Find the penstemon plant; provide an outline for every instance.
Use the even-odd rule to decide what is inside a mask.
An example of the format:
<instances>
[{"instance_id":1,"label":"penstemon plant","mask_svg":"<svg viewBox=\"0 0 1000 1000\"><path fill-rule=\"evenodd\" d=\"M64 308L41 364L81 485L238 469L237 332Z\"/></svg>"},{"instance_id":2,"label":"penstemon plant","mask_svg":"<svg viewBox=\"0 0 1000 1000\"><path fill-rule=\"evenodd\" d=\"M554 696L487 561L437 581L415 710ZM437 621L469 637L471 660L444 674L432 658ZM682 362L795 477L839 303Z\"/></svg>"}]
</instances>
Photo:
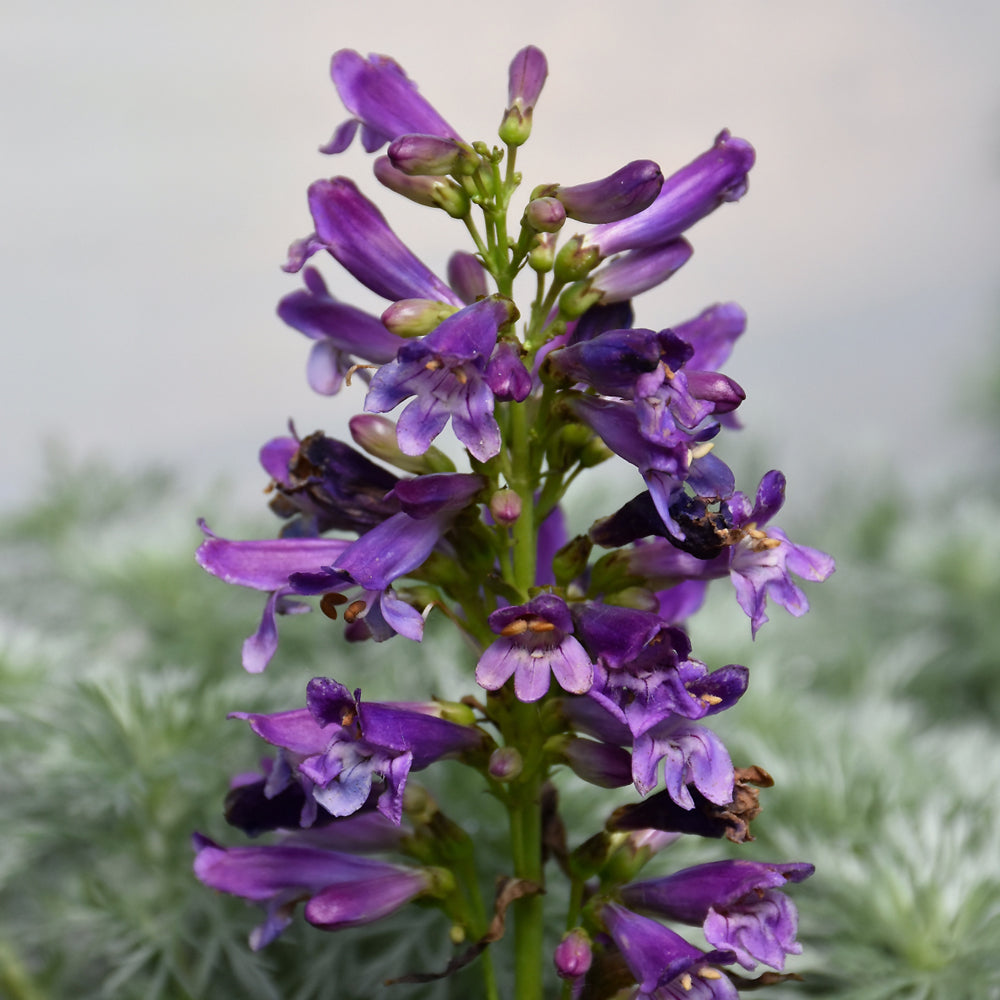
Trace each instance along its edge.
<instances>
[{"instance_id":1,"label":"penstemon plant","mask_svg":"<svg viewBox=\"0 0 1000 1000\"><path fill-rule=\"evenodd\" d=\"M322 151L337 155L359 136L368 153L389 147L374 163L374 177L393 192L449 215L464 226L474 250L452 255L444 282L401 243L377 207L346 176L316 181L307 194L316 232L292 245L286 270L303 274L304 286L280 301L280 318L313 341L307 379L317 392L332 395L353 377L367 383L364 411L350 420L351 444L322 434L278 436L261 449L282 528L278 539L233 542L204 529L198 562L224 581L268 592L261 625L242 647L245 669L262 672L278 646L276 617L310 610L309 597L355 641L422 640L426 617L438 614L465 638L469 688L419 703L369 701L331 677L310 680L303 707L271 714L233 713L274 749L261 773L233 779L226 818L250 835L273 834L266 845L225 847L195 834L195 874L207 885L264 905L267 915L249 939L259 949L288 927L300 902L307 922L329 931L371 923L415 901L441 909L451 923L455 954L445 970L402 978L421 982L479 962L485 998L499 998L493 944L511 935L517 998L731 998L751 980L726 968L772 966L755 983L780 981L787 954L797 954L795 908L780 889L813 873L811 864L719 860L648 879L638 877L647 860L684 835L747 841L767 774L760 766L737 767L703 718L732 707L747 688L748 670L736 664L712 670L694 657L683 622L700 608L709 580L729 577L754 634L765 621L768 596L797 616L809 607L793 576L822 581L834 570L828 555L793 543L771 521L783 502L784 476L769 471L752 496L736 491L733 474L712 450L720 428L734 429L743 389L719 371L746 325L741 308L725 303L661 330L633 327L632 299L667 279L692 256L683 232L718 207L745 194L754 149L723 130L708 150L665 180L654 161L633 161L604 179L576 185L542 184L511 214L522 180L515 165L548 71L544 54L531 45L514 56L498 145L465 141L423 97L394 60L343 50L333 56L332 78L350 115ZM471 769L509 817L509 853L504 869L483 873L474 840L410 776L447 757ZM581 533L569 538L561 505L569 487L615 455L636 469L645 489ZM638 801L597 809L599 828L566 834L551 777L566 768L598 790L635 785ZM309 259L322 250L390 305L379 318L337 300ZM449 422L469 464L465 472L433 444ZM546 906L566 902L561 939L546 935ZM711 951L697 947L666 924L700 927ZM534 288L522 310L513 302L519 274ZM493 900L480 895L480 876L496 880ZM564 879L565 892L545 891L549 879ZM405 403L395 423L384 415Z\"/></svg>"}]
</instances>

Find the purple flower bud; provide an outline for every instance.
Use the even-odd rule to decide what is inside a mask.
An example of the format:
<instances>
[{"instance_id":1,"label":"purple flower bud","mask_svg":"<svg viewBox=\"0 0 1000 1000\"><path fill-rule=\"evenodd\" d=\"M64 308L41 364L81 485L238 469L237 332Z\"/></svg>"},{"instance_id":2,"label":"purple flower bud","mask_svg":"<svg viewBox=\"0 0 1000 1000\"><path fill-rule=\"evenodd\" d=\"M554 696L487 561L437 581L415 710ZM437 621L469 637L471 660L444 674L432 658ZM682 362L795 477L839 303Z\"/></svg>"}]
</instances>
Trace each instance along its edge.
<instances>
[{"instance_id":1,"label":"purple flower bud","mask_svg":"<svg viewBox=\"0 0 1000 1000\"><path fill-rule=\"evenodd\" d=\"M361 123L363 145L367 152L374 152L387 142L407 133L419 133L459 139L458 135L419 93L417 88L397 63L389 57L373 54L366 59L355 51L344 49L334 54L331 61L331 75L340 97L348 111L354 116L354 121L340 126L329 144L323 148L324 152L340 152L350 144L357 123Z\"/></svg>"},{"instance_id":2,"label":"purple flower bud","mask_svg":"<svg viewBox=\"0 0 1000 1000\"><path fill-rule=\"evenodd\" d=\"M497 345L486 367L485 376L488 385L496 398L502 401L511 401L522 402L530 394L532 387L532 379L521 359L521 352L519 346L507 340L500 340Z\"/></svg>"},{"instance_id":3,"label":"purple flower bud","mask_svg":"<svg viewBox=\"0 0 1000 1000\"><path fill-rule=\"evenodd\" d=\"M491 753L488 766L489 775L502 783L514 780L520 775L523 769L523 761L522 756L515 746L507 746L496 749Z\"/></svg>"},{"instance_id":4,"label":"purple flower bud","mask_svg":"<svg viewBox=\"0 0 1000 1000\"><path fill-rule=\"evenodd\" d=\"M470 205L469 197L463 189L451 179L431 176L410 176L395 168L387 156L376 158L373 167L374 175L379 182L389 189L418 204L441 208L454 218L462 218L468 214Z\"/></svg>"},{"instance_id":5,"label":"purple flower bud","mask_svg":"<svg viewBox=\"0 0 1000 1000\"><path fill-rule=\"evenodd\" d=\"M448 317L458 311L458 306L427 299L411 298L396 301L383 312L380 318L386 329L400 338L410 338L423 336L435 329ZM391 361L396 356L394 351L392 358L386 360Z\"/></svg>"},{"instance_id":6,"label":"purple flower bud","mask_svg":"<svg viewBox=\"0 0 1000 1000\"><path fill-rule=\"evenodd\" d=\"M646 209L654 202L663 184L663 176L659 166L651 160L637 160L629 163L614 173L600 180L573 186L553 186L551 192L564 206L568 217L584 223L611 223L630 217Z\"/></svg>"},{"instance_id":7,"label":"purple flower bud","mask_svg":"<svg viewBox=\"0 0 1000 1000\"><path fill-rule=\"evenodd\" d=\"M533 108L540 94L547 75L547 62L542 51L533 46L528 46L518 52L510 64L507 110L499 129L499 136L507 145L518 146L527 141L531 132Z\"/></svg>"},{"instance_id":8,"label":"purple flower bud","mask_svg":"<svg viewBox=\"0 0 1000 1000\"><path fill-rule=\"evenodd\" d=\"M558 199L549 197L543 197L534 199L528 203L524 215L524 221L529 227L538 232L553 233L558 232L565 222L566 216L565 210Z\"/></svg>"},{"instance_id":9,"label":"purple flower bud","mask_svg":"<svg viewBox=\"0 0 1000 1000\"><path fill-rule=\"evenodd\" d=\"M479 155L470 147L453 139L431 135L407 134L395 139L388 148L388 156L394 168L407 175L423 175L442 176L454 173L473 174L480 164Z\"/></svg>"},{"instance_id":10,"label":"purple flower bud","mask_svg":"<svg viewBox=\"0 0 1000 1000\"><path fill-rule=\"evenodd\" d=\"M734 138L725 130L718 135L712 148L666 180L658 196L649 208L626 219L597 226L583 238L582 248L596 248L603 258L622 251L657 246L672 240L724 202L739 200L747 190L747 175L754 162L754 150L745 140Z\"/></svg>"},{"instance_id":11,"label":"purple flower bud","mask_svg":"<svg viewBox=\"0 0 1000 1000\"><path fill-rule=\"evenodd\" d=\"M395 424L389 419L376 414L357 414L350 419L349 426L354 441L368 453L408 472L418 475L455 471L454 464L445 454L432 446L422 455L410 456L403 453L398 444Z\"/></svg>"},{"instance_id":12,"label":"purple flower bud","mask_svg":"<svg viewBox=\"0 0 1000 1000\"><path fill-rule=\"evenodd\" d=\"M488 504L491 515L497 523L506 526L512 525L519 519L522 510L521 497L514 491L506 487L498 490L491 496Z\"/></svg>"},{"instance_id":13,"label":"purple flower bud","mask_svg":"<svg viewBox=\"0 0 1000 1000\"><path fill-rule=\"evenodd\" d=\"M449 258L447 272L448 282L459 297L465 304L470 305L481 298L485 298L488 294L487 278L485 269L479 259L474 254L457 251Z\"/></svg>"},{"instance_id":14,"label":"purple flower bud","mask_svg":"<svg viewBox=\"0 0 1000 1000\"><path fill-rule=\"evenodd\" d=\"M686 376L688 391L693 398L709 401L713 404L713 413L721 414L733 411L745 400L745 392L734 380L718 372L698 371L686 371Z\"/></svg>"},{"instance_id":15,"label":"purple flower bud","mask_svg":"<svg viewBox=\"0 0 1000 1000\"><path fill-rule=\"evenodd\" d=\"M590 968L592 961L592 955L590 938L584 929L578 927L566 933L555 950L553 958L557 973L562 979L576 979L585 975Z\"/></svg>"},{"instance_id":16,"label":"purple flower bud","mask_svg":"<svg viewBox=\"0 0 1000 1000\"><path fill-rule=\"evenodd\" d=\"M555 744L546 748L557 753L576 775L590 784L605 788L619 788L632 782L630 754L620 746L574 736L564 736Z\"/></svg>"}]
</instances>

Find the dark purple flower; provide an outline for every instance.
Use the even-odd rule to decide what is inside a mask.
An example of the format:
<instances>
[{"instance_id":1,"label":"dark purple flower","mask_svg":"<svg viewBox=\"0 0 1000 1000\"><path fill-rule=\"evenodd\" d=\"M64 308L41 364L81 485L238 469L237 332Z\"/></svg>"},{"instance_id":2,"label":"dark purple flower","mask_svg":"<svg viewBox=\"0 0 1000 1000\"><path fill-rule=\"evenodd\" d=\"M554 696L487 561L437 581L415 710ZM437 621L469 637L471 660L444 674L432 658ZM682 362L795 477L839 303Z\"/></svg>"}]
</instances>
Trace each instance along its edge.
<instances>
[{"instance_id":1,"label":"dark purple flower","mask_svg":"<svg viewBox=\"0 0 1000 1000\"><path fill-rule=\"evenodd\" d=\"M628 300L664 282L689 260L693 253L693 248L687 240L679 238L661 245L630 251L614 259L593 273L585 282L588 293L600 293L599 304L610 304Z\"/></svg>"},{"instance_id":2,"label":"dark purple flower","mask_svg":"<svg viewBox=\"0 0 1000 1000\"><path fill-rule=\"evenodd\" d=\"M674 239L721 204L740 199L747 190L747 175L754 162L754 149L744 140L733 137L725 130L717 136L713 147L664 181L657 199L644 211L619 221L599 225L585 235L580 249L596 248L602 258L624 251L658 246Z\"/></svg>"},{"instance_id":3,"label":"dark purple flower","mask_svg":"<svg viewBox=\"0 0 1000 1000\"><path fill-rule=\"evenodd\" d=\"M195 876L208 886L267 906L267 919L250 934L251 949L258 950L273 941L290 924L296 903L309 896L304 915L309 922L328 931L378 921L413 899L428 892L438 893L452 883L449 875L440 869L409 868L343 853L289 844L225 849L197 833L193 838L196 855L194 865Z\"/></svg>"},{"instance_id":4,"label":"dark purple flower","mask_svg":"<svg viewBox=\"0 0 1000 1000\"><path fill-rule=\"evenodd\" d=\"M732 982L713 965L734 962L733 953L726 951L702 952L675 933L652 919L638 915L614 903L602 906L601 915L609 933L639 985L639 990L633 1000L737 1000L738 994Z\"/></svg>"},{"instance_id":5,"label":"dark purple flower","mask_svg":"<svg viewBox=\"0 0 1000 1000\"><path fill-rule=\"evenodd\" d=\"M341 99L353 118L339 126L329 143L320 150L327 153L339 153L350 145L359 124L362 129L362 142L366 151L373 152L402 134L422 133L459 139L458 135L419 93L417 87L394 60L386 56L372 54L366 59L355 51L344 49L335 53L331 61L331 76Z\"/></svg>"},{"instance_id":6,"label":"dark purple flower","mask_svg":"<svg viewBox=\"0 0 1000 1000\"><path fill-rule=\"evenodd\" d=\"M515 312L509 300L495 296L466 307L447 319L425 338L405 344L393 362L382 367L374 376L364 404L368 412L388 412L409 396L417 396L401 414L396 427L399 443L404 453L412 455L422 454L451 418L456 436L478 460L485 461L497 454L500 448L500 430L493 416L494 398L485 378L486 367L495 347L500 327L514 318Z\"/></svg>"},{"instance_id":7,"label":"dark purple flower","mask_svg":"<svg viewBox=\"0 0 1000 1000\"><path fill-rule=\"evenodd\" d=\"M563 600L551 594L541 594L524 605L502 608L489 616L489 626L500 637L483 652L477 665L476 680L484 688L491 691L499 690L510 677L514 676L515 695L523 702L537 701L548 691L551 672L564 690L581 695L590 688L593 676L593 666L585 650L573 635L573 622Z\"/></svg>"},{"instance_id":8,"label":"dark purple flower","mask_svg":"<svg viewBox=\"0 0 1000 1000\"><path fill-rule=\"evenodd\" d=\"M419 261L394 233L377 207L359 191L353 181L343 176L327 180L318 180L310 186L308 194L309 206L316 228L315 236L307 238L304 250L301 244L294 244L286 270L296 270L310 253L325 249L360 282L376 293L392 301L408 298L419 298L437 300L460 306L461 302L448 286Z\"/></svg>"},{"instance_id":9,"label":"dark purple flower","mask_svg":"<svg viewBox=\"0 0 1000 1000\"><path fill-rule=\"evenodd\" d=\"M309 384L315 391L325 395L332 395L339 391L345 374L355 363L355 359L382 364L392 360L404 341L386 329L380 320L354 307L338 301L331 295L318 271L310 267L302 272L306 287L291 293L280 300L277 309L278 316L287 324L315 341L307 368Z\"/></svg>"},{"instance_id":10,"label":"dark purple flower","mask_svg":"<svg viewBox=\"0 0 1000 1000\"><path fill-rule=\"evenodd\" d=\"M541 192L556 197L562 202L568 217L586 223L613 223L632 216L648 208L655 200L663 184L663 176L658 164L649 160L637 160L629 163L612 174L600 180L572 186L550 185Z\"/></svg>"},{"instance_id":11,"label":"dark purple flower","mask_svg":"<svg viewBox=\"0 0 1000 1000\"><path fill-rule=\"evenodd\" d=\"M813 874L815 866L805 863L770 864L745 860L726 860L695 866L665 877L632 883L621 888L622 901L631 909L645 911L693 925L703 925L707 940L716 947L734 952L739 963L750 970L760 961L782 970L786 954L800 954L802 949L796 941L797 915L794 905L777 889L789 882L799 882Z\"/></svg>"},{"instance_id":12,"label":"dark purple flower","mask_svg":"<svg viewBox=\"0 0 1000 1000\"><path fill-rule=\"evenodd\" d=\"M730 757L722 742L711 730L682 718L669 718L649 728L636 738L632 756L632 773L637 790L644 795L657 786L660 761L664 761L664 785L670 795L682 808L693 809L695 804L690 789L696 789L709 801L717 805L726 805L731 799L734 780L734 771Z\"/></svg>"},{"instance_id":13,"label":"dark purple flower","mask_svg":"<svg viewBox=\"0 0 1000 1000\"><path fill-rule=\"evenodd\" d=\"M314 678L307 687L307 708L269 714L234 712L229 717L245 719L260 737L286 751L286 759L310 793L311 799L335 817L352 815L366 804L379 783L377 810L398 825L401 819L403 795L409 771L423 769L441 758L482 747L484 734L472 727L463 726L428 713L425 707L361 702L358 691L352 695L343 685L326 678ZM306 803L302 825L309 826L316 811Z\"/></svg>"}]
</instances>

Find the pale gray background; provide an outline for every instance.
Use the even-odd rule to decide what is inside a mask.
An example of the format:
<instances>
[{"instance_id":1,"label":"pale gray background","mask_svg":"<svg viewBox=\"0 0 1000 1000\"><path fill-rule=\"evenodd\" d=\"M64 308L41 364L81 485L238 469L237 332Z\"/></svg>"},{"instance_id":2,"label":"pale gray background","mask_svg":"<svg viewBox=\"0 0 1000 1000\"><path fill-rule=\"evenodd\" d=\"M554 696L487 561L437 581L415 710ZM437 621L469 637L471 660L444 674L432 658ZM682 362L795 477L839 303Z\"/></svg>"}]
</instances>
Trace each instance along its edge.
<instances>
[{"instance_id":1,"label":"pale gray background","mask_svg":"<svg viewBox=\"0 0 1000 1000\"><path fill-rule=\"evenodd\" d=\"M316 177L349 172L382 199L363 155L323 158L315 150L344 116L327 73L330 54L340 46L393 54L464 137L492 139L504 105L508 60L521 45L534 42L549 54L550 78L536 113L535 139L519 160L528 181L581 182L637 157L656 158L669 173L705 149L723 125L754 142L759 154L748 197L694 229L695 258L637 316L642 325L664 327L719 299L736 299L750 311L750 330L728 369L748 390L744 422L794 484L876 473L905 463L909 481L925 489L975 462L973 423L955 393L974 394L997 331L1000 4L985 2L638 2L622 4L515 0L476 8L433 0L358 4L332 0L176 0L170 3L5 1L0 39L3 364L0 369L5 471L0 503L28 497L37 484L39 443L57 440L74 456L107 455L125 468L163 460L184 470L190 484L224 474L246 500L261 482L255 448L293 416L301 430L337 430L362 401L359 389L333 401L312 396L303 381L308 343L273 317L275 301L299 282L279 270L288 241L309 231L304 188ZM441 269L463 227L387 195L382 203L394 224L431 266ZM366 307L375 300L324 263L339 295Z\"/></svg>"}]
</instances>

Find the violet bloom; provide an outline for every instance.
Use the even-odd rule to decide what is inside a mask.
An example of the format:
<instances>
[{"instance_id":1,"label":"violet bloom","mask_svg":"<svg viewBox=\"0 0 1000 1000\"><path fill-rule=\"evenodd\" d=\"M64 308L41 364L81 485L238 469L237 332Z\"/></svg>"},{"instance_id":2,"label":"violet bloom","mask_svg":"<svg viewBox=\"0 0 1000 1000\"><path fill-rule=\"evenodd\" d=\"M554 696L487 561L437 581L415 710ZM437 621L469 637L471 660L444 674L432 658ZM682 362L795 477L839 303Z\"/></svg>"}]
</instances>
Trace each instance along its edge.
<instances>
[{"instance_id":1,"label":"violet bloom","mask_svg":"<svg viewBox=\"0 0 1000 1000\"><path fill-rule=\"evenodd\" d=\"M586 234L581 245L581 250L596 249L602 258L624 251L662 245L674 239L721 204L741 198L747 189L747 175L754 162L755 154L750 144L725 130L716 137L713 147L664 181L657 199L644 211L619 221L599 225Z\"/></svg>"},{"instance_id":2,"label":"violet bloom","mask_svg":"<svg viewBox=\"0 0 1000 1000\"><path fill-rule=\"evenodd\" d=\"M730 951L702 952L675 933L652 919L638 915L614 903L607 903L600 911L609 933L640 987L633 1000L737 1000L738 994L732 982L713 965L731 963L735 959Z\"/></svg>"},{"instance_id":3,"label":"violet bloom","mask_svg":"<svg viewBox=\"0 0 1000 1000\"><path fill-rule=\"evenodd\" d=\"M293 590L288 581L295 574L316 572L340 557L350 546L349 540L320 538L286 538L245 541L231 541L214 535L201 520L200 525L207 538L196 553L197 561L206 571L230 583L270 592L258 630L244 642L242 654L243 667L250 673L259 673L265 669L277 648L278 638L276 614L295 614L309 611L309 606L292 598Z\"/></svg>"},{"instance_id":4,"label":"violet bloom","mask_svg":"<svg viewBox=\"0 0 1000 1000\"><path fill-rule=\"evenodd\" d=\"M436 547L457 513L466 507L486 483L482 477L470 474L440 474L421 476L399 482L391 493L403 509L380 523L349 545L327 566L315 572L294 574L288 582L294 593L304 595L335 594L359 585L365 593L352 604L345 617L351 625L362 618L367 632L376 641L383 641L398 633L416 641L422 638L423 616L398 596L391 586L394 581L418 568Z\"/></svg>"},{"instance_id":5,"label":"violet bloom","mask_svg":"<svg viewBox=\"0 0 1000 1000\"><path fill-rule=\"evenodd\" d=\"M815 866L805 863L770 864L744 860L726 860L695 866L665 877L632 883L621 889L622 901L631 909L652 913L693 925L703 925L706 938L714 947L733 951L739 964L750 970L760 961L779 970L783 970L786 954L801 954L801 946L795 940L797 929L797 911L789 899L776 890L789 882L799 882L813 874Z\"/></svg>"},{"instance_id":6,"label":"violet bloom","mask_svg":"<svg viewBox=\"0 0 1000 1000\"><path fill-rule=\"evenodd\" d=\"M483 747L483 732L430 714L426 707L362 702L358 691L352 695L346 687L328 678L314 678L307 687L307 708L269 714L233 712L229 717L244 719L261 738L282 749L304 787L310 791L312 801L337 818L356 813L376 793L378 811L397 825L401 822L404 789L410 771L422 769L443 758ZM305 803L302 826L309 826L315 817L315 807Z\"/></svg>"},{"instance_id":7,"label":"violet bloom","mask_svg":"<svg viewBox=\"0 0 1000 1000\"><path fill-rule=\"evenodd\" d=\"M459 139L457 133L418 92L418 88L395 61L388 56L372 54L366 59L355 51L344 49L335 53L331 61L331 76L343 103L353 117L339 126L330 141L320 151L331 154L342 152L349 146L360 124L362 144L367 152L374 152L397 137L407 133L420 133Z\"/></svg>"},{"instance_id":8,"label":"violet bloom","mask_svg":"<svg viewBox=\"0 0 1000 1000\"><path fill-rule=\"evenodd\" d=\"M564 690L581 695L590 688L593 677L593 665L583 647L573 635L573 622L564 601L554 595L541 594L524 605L499 609L489 616L489 626L500 637L483 652L477 665L476 681L488 691L499 690L513 674L516 697L523 702L537 701L548 691L551 673Z\"/></svg>"},{"instance_id":9,"label":"violet bloom","mask_svg":"<svg viewBox=\"0 0 1000 1000\"><path fill-rule=\"evenodd\" d=\"M332 296L318 271L308 266L302 273L306 287L282 297L277 308L278 316L287 324L314 341L307 368L307 377L311 388L320 394L333 395L340 390L345 373L356 363L355 359L381 364L391 361L405 340L388 331L379 319L354 307L338 301Z\"/></svg>"},{"instance_id":10,"label":"violet bloom","mask_svg":"<svg viewBox=\"0 0 1000 1000\"><path fill-rule=\"evenodd\" d=\"M429 270L403 243L389 226L379 209L359 191L353 180L343 177L315 181L308 190L309 207L316 229L315 234L291 245L285 270L297 272L312 253L325 249L356 279L375 293L393 301L409 298L437 300L459 306L463 304L446 284Z\"/></svg>"},{"instance_id":11,"label":"violet bloom","mask_svg":"<svg viewBox=\"0 0 1000 1000\"><path fill-rule=\"evenodd\" d=\"M389 411L410 396L417 396L403 411L397 423L397 435L401 450L408 455L423 454L450 419L456 435L478 461L487 461L499 452L501 443L499 427L493 415L494 397L485 376L488 361L493 353L500 327L514 319L516 312L509 300L495 296L461 309L421 340L408 342L399 352L395 361L382 367L374 376L365 402L365 411L380 413Z\"/></svg>"},{"instance_id":12,"label":"violet bloom","mask_svg":"<svg viewBox=\"0 0 1000 1000\"><path fill-rule=\"evenodd\" d=\"M511 146L519 146L528 140L531 131L533 111L547 76L547 61L541 50L534 46L528 45L516 54L509 67L507 110L499 128L499 137Z\"/></svg>"},{"instance_id":13,"label":"violet bloom","mask_svg":"<svg viewBox=\"0 0 1000 1000\"><path fill-rule=\"evenodd\" d=\"M570 186L550 185L536 191L532 196L552 195L561 201L568 217L587 223L612 223L630 217L648 208L655 200L663 184L663 176L658 164L649 160L637 160L629 163L609 176L596 181Z\"/></svg>"},{"instance_id":14,"label":"violet bloom","mask_svg":"<svg viewBox=\"0 0 1000 1000\"><path fill-rule=\"evenodd\" d=\"M449 874L439 869L409 868L329 850L284 844L226 849L197 833L192 839L196 852L193 872L207 886L267 906L267 919L250 934L250 947L256 951L270 943L290 924L296 904L304 898L310 898L303 913L309 922L328 931L369 923L385 917L416 897L427 893L440 894L454 883Z\"/></svg>"}]
</instances>

